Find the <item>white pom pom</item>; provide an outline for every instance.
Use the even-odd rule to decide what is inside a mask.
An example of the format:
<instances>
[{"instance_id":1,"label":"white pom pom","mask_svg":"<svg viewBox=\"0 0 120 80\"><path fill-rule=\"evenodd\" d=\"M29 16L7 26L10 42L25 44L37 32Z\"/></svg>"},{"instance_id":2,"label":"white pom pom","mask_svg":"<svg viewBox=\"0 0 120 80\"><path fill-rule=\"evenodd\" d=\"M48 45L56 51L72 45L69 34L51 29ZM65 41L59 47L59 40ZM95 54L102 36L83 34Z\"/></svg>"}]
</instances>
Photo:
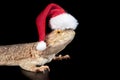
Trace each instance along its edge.
<instances>
[{"instance_id":1,"label":"white pom pom","mask_svg":"<svg viewBox=\"0 0 120 80\"><path fill-rule=\"evenodd\" d=\"M44 41L40 41L37 46L36 49L42 51L46 49L46 43Z\"/></svg>"},{"instance_id":2,"label":"white pom pom","mask_svg":"<svg viewBox=\"0 0 120 80\"><path fill-rule=\"evenodd\" d=\"M67 13L63 13L63 14L58 15L50 19L50 25L51 29L64 29L62 30L67 29L74 29L75 30L78 24L78 22L72 15Z\"/></svg>"}]
</instances>

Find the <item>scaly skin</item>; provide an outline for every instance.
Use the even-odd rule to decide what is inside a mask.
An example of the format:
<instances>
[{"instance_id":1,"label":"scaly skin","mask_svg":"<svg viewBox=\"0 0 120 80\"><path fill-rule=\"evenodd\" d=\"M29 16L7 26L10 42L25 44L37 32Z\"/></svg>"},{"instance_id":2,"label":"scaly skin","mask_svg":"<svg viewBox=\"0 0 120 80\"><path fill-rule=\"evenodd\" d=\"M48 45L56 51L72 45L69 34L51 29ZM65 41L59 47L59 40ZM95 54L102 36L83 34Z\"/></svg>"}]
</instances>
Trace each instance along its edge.
<instances>
[{"instance_id":1,"label":"scaly skin","mask_svg":"<svg viewBox=\"0 0 120 80\"><path fill-rule=\"evenodd\" d=\"M0 65L15 66L20 66L21 68L26 70L35 72L36 71L45 71L43 70L48 69L48 66L45 66L43 65L49 62L53 59L55 59L55 55L61 51L74 39L75 33L73 30L55 30L53 31L49 34L46 36L47 49L43 50L45 51L40 51L36 50L36 47L38 42L29 43L23 44L18 44L12 45L0 46ZM36 65L41 65L40 67L36 67Z\"/></svg>"}]
</instances>

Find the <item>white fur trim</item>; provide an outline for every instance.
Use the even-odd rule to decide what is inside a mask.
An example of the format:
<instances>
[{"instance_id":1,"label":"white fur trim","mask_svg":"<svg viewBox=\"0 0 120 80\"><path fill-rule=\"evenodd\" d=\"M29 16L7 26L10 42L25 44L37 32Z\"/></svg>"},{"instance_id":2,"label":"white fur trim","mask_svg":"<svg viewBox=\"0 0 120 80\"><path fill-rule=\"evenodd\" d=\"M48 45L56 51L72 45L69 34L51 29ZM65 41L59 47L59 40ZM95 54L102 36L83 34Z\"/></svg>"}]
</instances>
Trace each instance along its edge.
<instances>
[{"instance_id":1,"label":"white fur trim","mask_svg":"<svg viewBox=\"0 0 120 80\"><path fill-rule=\"evenodd\" d=\"M44 41L40 41L36 47L36 49L42 51L46 49L46 43Z\"/></svg>"},{"instance_id":2,"label":"white fur trim","mask_svg":"<svg viewBox=\"0 0 120 80\"><path fill-rule=\"evenodd\" d=\"M77 20L70 14L66 13L62 13L64 14L61 14L50 19L50 25L51 29L76 29L76 28L78 24Z\"/></svg>"}]
</instances>

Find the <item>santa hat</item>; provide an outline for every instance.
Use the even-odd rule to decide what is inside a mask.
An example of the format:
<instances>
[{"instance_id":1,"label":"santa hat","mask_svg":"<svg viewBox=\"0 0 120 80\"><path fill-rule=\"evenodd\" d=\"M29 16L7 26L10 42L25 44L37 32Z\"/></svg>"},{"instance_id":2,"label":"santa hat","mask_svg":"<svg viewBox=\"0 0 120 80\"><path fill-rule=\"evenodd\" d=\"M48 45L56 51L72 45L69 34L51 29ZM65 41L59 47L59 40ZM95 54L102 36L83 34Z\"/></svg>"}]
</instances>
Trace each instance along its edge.
<instances>
[{"instance_id":1,"label":"santa hat","mask_svg":"<svg viewBox=\"0 0 120 80\"><path fill-rule=\"evenodd\" d=\"M50 18L49 22L50 26L50 28L54 30L55 29L63 29L61 30L68 29L76 29L76 28L78 24L77 20L71 15L67 13L66 13L64 9L58 5L53 3L50 4L38 15L36 19L36 23L38 30L39 38L39 42L36 48L41 51L46 49L46 44L44 40L45 40L45 32L46 22L46 18L48 17Z\"/></svg>"}]
</instances>

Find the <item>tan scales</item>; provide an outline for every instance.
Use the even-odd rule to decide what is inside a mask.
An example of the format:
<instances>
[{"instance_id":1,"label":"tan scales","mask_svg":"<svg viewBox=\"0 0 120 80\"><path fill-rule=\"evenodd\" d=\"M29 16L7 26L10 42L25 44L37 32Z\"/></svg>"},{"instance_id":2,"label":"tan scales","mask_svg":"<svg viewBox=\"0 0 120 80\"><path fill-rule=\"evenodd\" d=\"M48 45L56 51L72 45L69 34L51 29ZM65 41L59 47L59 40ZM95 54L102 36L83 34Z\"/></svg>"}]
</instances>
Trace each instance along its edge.
<instances>
[{"instance_id":1,"label":"tan scales","mask_svg":"<svg viewBox=\"0 0 120 80\"><path fill-rule=\"evenodd\" d=\"M72 30L55 30L53 31L46 36L47 49L43 50L45 51L40 51L36 50L36 47L38 42L28 43L20 44L8 45L4 46L0 46L0 65L13 66L20 66L21 68L26 70L35 72L36 71L44 71L45 69L49 69L49 67L44 65L45 64L49 62L51 62L51 60L56 58L57 59L62 58L62 56L56 57L56 54L63 50L74 38L75 34L76 33ZM36 65L41 65L40 67L36 67ZM67 56L69 57L68 54ZM65 58L64 56L63 58Z\"/></svg>"}]
</instances>

